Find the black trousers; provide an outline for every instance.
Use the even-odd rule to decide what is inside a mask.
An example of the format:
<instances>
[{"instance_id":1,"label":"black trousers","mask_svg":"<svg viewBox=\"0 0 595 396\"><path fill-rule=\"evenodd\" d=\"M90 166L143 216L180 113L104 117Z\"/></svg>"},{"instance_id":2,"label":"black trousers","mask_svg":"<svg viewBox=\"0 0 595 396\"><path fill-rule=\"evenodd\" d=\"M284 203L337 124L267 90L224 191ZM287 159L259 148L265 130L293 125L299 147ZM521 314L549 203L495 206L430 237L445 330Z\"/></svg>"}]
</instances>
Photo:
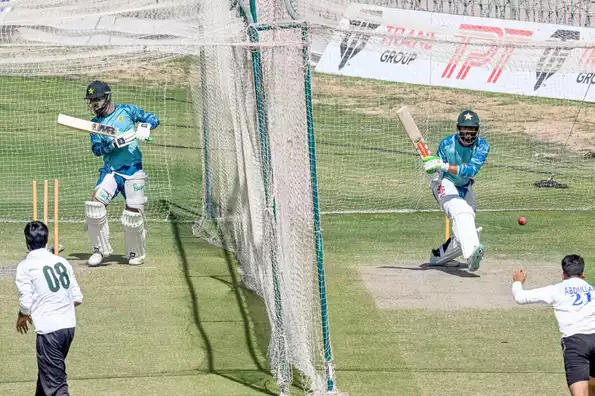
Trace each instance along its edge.
<instances>
[{"instance_id":1,"label":"black trousers","mask_svg":"<svg viewBox=\"0 0 595 396\"><path fill-rule=\"evenodd\" d=\"M590 377L595 377L595 334L575 334L568 337L562 338L561 342L563 353L567 383L569 386L578 381L588 381Z\"/></svg>"},{"instance_id":2,"label":"black trousers","mask_svg":"<svg viewBox=\"0 0 595 396\"><path fill-rule=\"evenodd\" d=\"M37 335L36 344L38 368L38 374L37 387L35 396L69 396L66 371L65 362L69 349L74 337L75 328L68 328L66 329L61 329L51 333Z\"/></svg>"}]
</instances>

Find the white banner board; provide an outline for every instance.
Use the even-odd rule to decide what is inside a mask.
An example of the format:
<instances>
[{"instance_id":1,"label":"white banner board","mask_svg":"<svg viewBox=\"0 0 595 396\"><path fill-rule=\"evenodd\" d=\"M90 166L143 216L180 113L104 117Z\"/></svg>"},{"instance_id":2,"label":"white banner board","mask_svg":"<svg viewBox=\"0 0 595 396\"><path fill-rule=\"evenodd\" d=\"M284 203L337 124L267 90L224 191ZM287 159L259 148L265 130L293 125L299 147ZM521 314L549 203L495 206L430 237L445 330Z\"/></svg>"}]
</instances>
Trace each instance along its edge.
<instances>
[{"instance_id":1,"label":"white banner board","mask_svg":"<svg viewBox=\"0 0 595 396\"><path fill-rule=\"evenodd\" d=\"M346 28L329 42L316 67L318 72L407 83L563 99L595 101L595 89L589 89L595 82L595 48L585 48L585 43L595 43L595 29L517 21L503 20L388 8L358 4L351 4L340 26L356 26L359 32L349 33ZM500 45L508 40L540 43L538 47L530 48ZM376 22L363 22L357 15L371 15ZM409 40L402 36L422 37L426 40ZM482 37L480 42L485 45L467 45L471 40L478 44L478 36ZM583 44L581 48L572 48L572 41ZM360 32L371 31L371 36ZM551 46L543 44L552 41Z\"/></svg>"}]
</instances>

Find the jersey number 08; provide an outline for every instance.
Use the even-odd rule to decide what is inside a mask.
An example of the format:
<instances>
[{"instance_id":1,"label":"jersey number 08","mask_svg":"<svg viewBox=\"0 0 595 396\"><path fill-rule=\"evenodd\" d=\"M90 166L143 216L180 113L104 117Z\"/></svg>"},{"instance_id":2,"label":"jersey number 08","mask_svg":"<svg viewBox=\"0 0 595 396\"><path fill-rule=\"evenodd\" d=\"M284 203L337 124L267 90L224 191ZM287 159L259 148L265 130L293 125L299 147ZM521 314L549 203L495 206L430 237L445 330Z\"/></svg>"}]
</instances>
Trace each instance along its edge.
<instances>
[{"instance_id":1,"label":"jersey number 08","mask_svg":"<svg viewBox=\"0 0 595 396\"><path fill-rule=\"evenodd\" d=\"M56 292L61 288L68 289L70 285L70 281L67 269L62 263L57 263L52 267L47 265L43 267L43 272L47 282L49 290L52 292Z\"/></svg>"}]
</instances>

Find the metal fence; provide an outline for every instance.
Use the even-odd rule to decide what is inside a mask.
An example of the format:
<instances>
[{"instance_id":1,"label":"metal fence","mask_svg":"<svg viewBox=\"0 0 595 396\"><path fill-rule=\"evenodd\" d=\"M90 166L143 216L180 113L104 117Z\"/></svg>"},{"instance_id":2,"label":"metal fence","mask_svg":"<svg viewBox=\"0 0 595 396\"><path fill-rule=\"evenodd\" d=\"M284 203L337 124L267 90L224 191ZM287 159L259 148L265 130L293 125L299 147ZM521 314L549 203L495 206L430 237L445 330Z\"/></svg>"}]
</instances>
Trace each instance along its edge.
<instances>
[{"instance_id":1,"label":"metal fence","mask_svg":"<svg viewBox=\"0 0 595 396\"><path fill-rule=\"evenodd\" d=\"M595 13L595 1L577 0L445 0L360 0L356 2L373 4L383 6L453 14L495 18L502 19L549 23L577 26L590 27L594 24L593 17Z\"/></svg>"}]
</instances>

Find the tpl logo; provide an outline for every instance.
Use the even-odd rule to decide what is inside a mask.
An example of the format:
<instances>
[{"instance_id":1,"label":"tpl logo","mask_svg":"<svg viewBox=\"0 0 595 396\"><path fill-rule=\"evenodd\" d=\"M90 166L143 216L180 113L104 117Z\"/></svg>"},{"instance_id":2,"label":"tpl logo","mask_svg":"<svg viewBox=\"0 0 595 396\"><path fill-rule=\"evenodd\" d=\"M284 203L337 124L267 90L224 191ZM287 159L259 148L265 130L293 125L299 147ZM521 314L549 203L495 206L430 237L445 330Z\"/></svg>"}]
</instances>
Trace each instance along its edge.
<instances>
[{"instance_id":1,"label":"tpl logo","mask_svg":"<svg viewBox=\"0 0 595 396\"><path fill-rule=\"evenodd\" d=\"M493 59L497 59L487 80L487 83L496 83L498 80L515 49L514 47L504 47L500 46L504 39L513 37L517 39L527 39L533 35L533 31L529 30L504 28L489 26L465 24L461 24L459 28L460 33L456 36L462 38L456 46L455 50L442 74L442 78L450 79L456 71L455 78L459 80L464 80L467 76L472 68L477 67L484 67L492 63ZM488 45L488 50L482 52L470 50L469 46L476 46L477 33L484 35ZM489 45L490 41L494 45Z\"/></svg>"}]
</instances>

